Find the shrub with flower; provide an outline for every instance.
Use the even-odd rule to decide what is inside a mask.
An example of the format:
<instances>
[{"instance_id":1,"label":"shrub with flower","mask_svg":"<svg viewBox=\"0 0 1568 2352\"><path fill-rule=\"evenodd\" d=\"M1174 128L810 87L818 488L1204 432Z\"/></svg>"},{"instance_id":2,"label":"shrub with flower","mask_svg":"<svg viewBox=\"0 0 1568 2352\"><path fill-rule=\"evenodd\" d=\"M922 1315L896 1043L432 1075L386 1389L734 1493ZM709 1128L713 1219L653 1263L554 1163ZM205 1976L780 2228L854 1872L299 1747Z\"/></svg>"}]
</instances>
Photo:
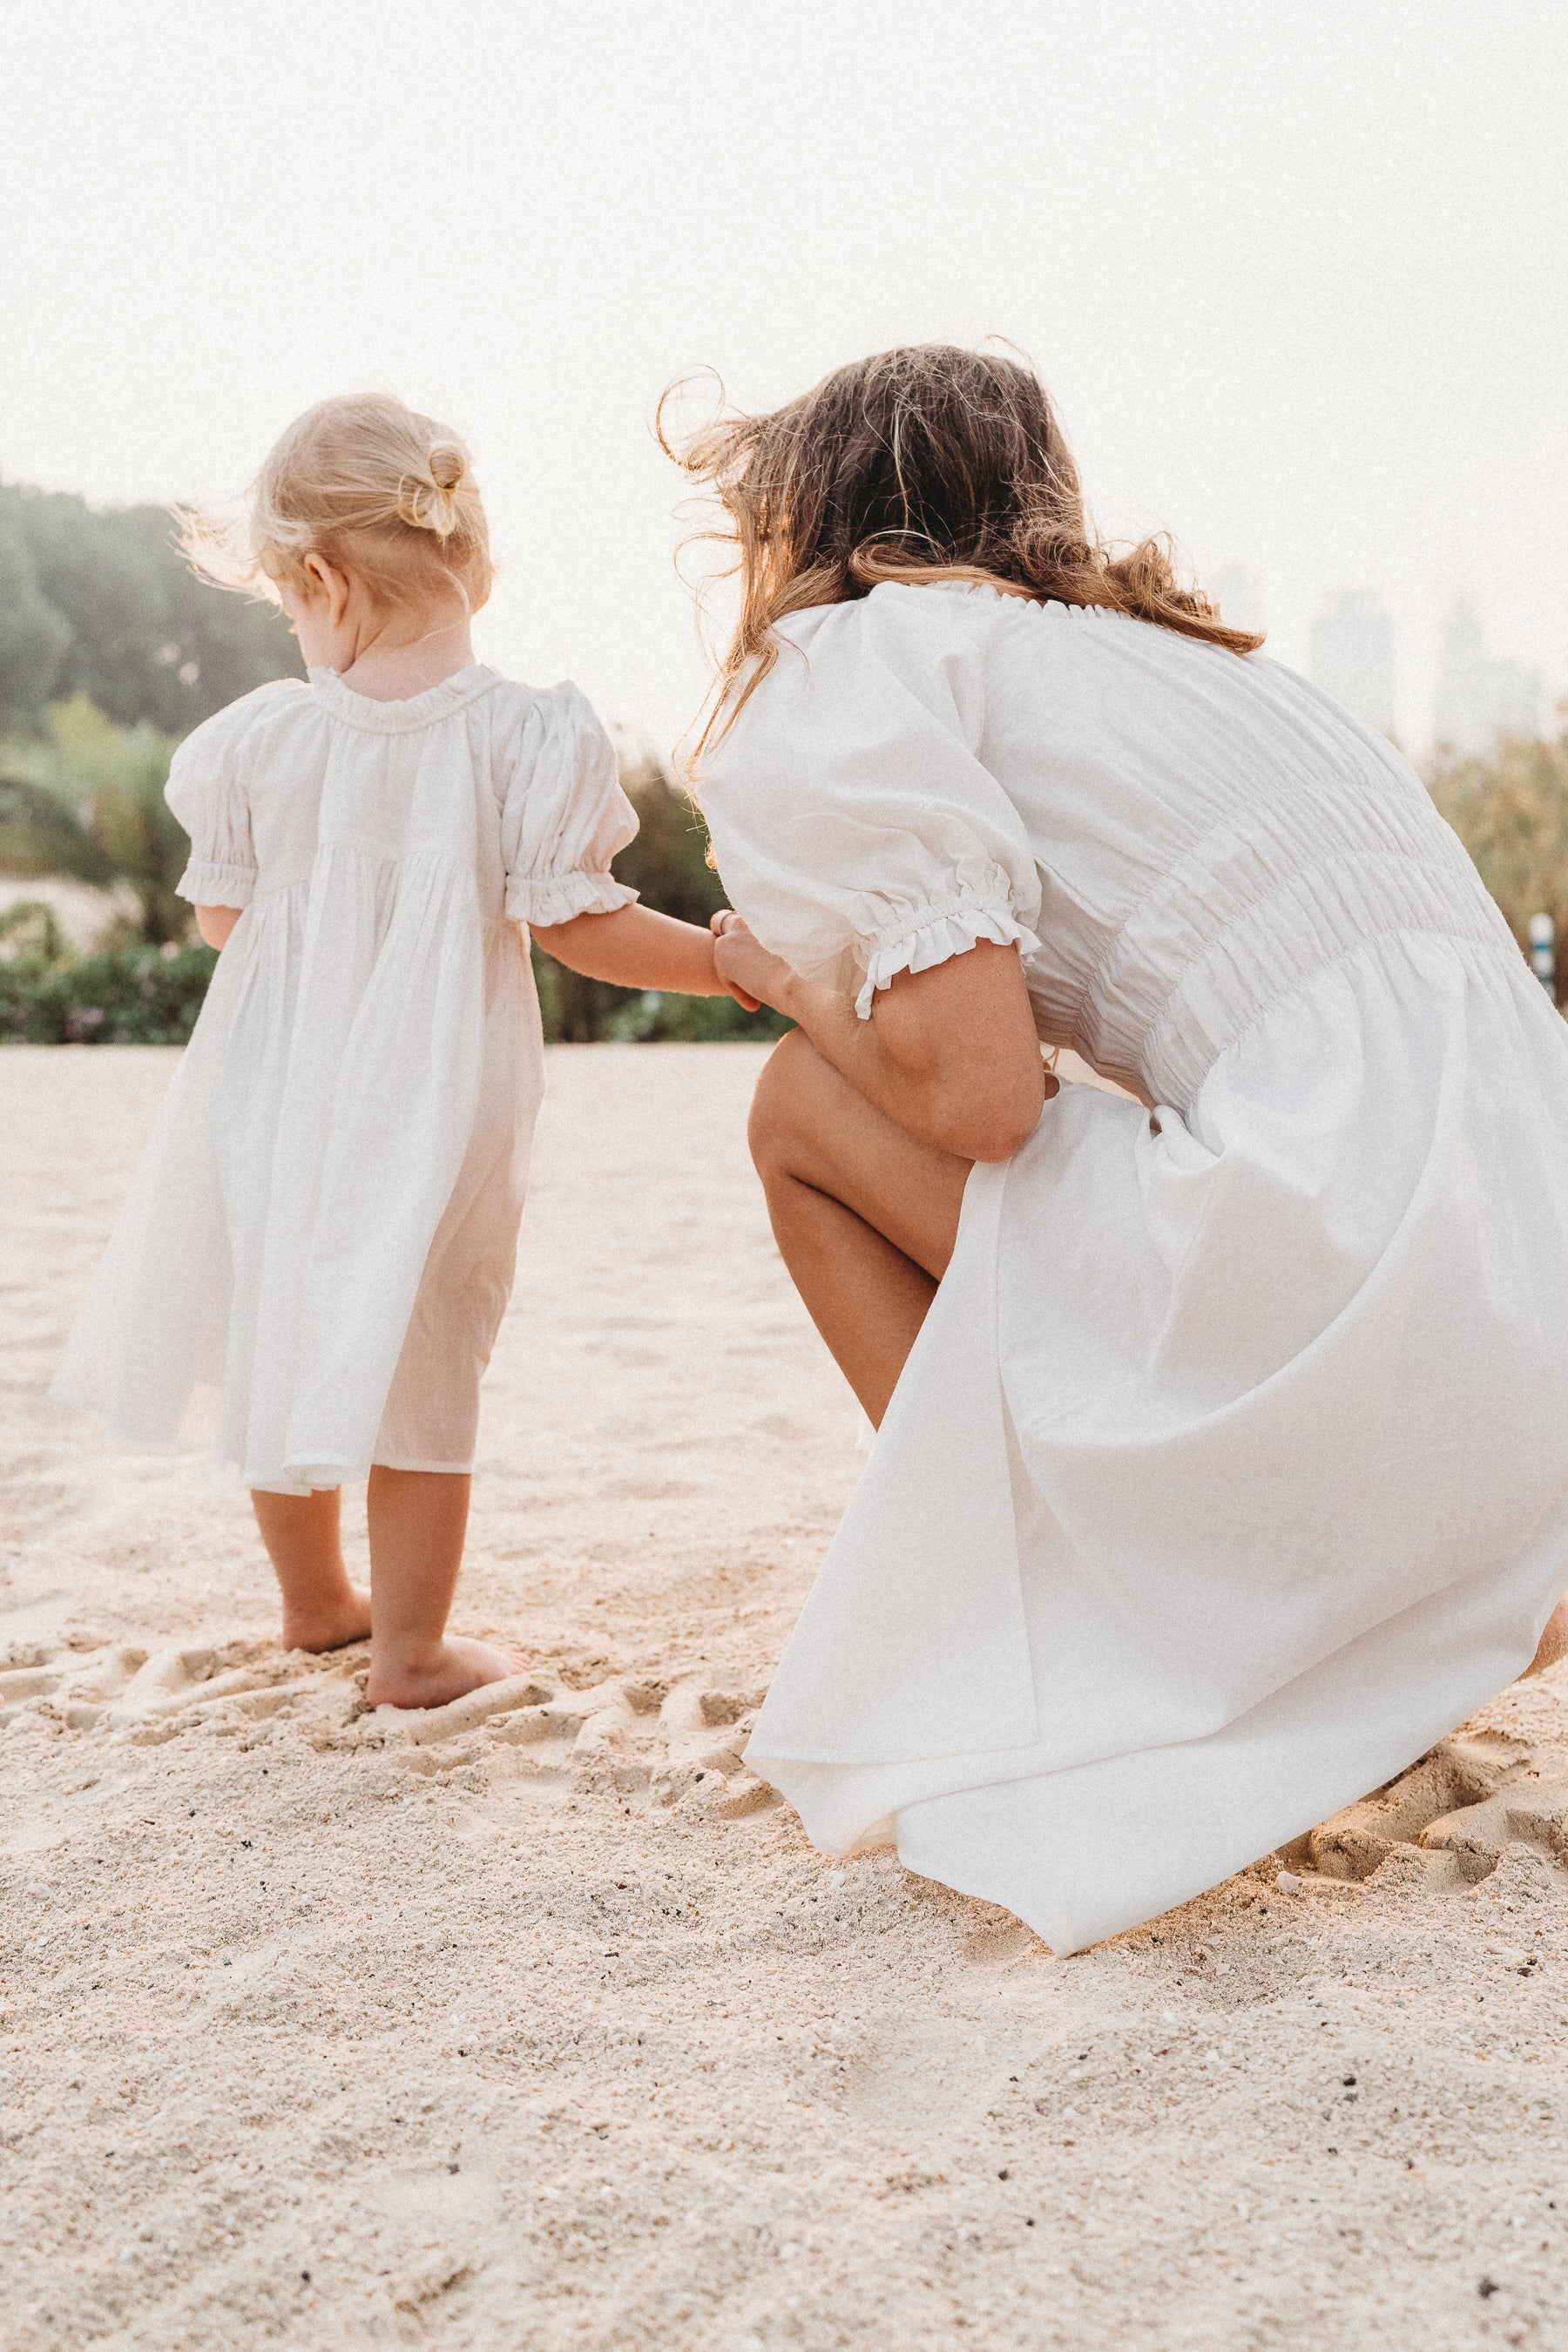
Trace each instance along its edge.
<instances>
[{"instance_id":1,"label":"shrub with flower","mask_svg":"<svg viewBox=\"0 0 1568 2352\"><path fill-rule=\"evenodd\" d=\"M213 951L198 941L113 948L79 958L53 956L24 945L8 957L0 950L0 1043L184 1045L193 1030L216 960Z\"/></svg>"}]
</instances>

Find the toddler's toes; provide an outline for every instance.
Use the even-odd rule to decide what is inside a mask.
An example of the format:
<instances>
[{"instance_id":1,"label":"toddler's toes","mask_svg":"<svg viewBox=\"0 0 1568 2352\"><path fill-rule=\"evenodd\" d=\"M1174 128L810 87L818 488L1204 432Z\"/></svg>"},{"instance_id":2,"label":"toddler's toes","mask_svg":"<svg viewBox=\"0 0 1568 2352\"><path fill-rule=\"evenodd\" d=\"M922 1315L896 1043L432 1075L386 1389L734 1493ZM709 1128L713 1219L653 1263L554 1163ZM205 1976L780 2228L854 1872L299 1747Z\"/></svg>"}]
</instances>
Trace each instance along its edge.
<instances>
[{"instance_id":1,"label":"toddler's toes","mask_svg":"<svg viewBox=\"0 0 1568 2352\"><path fill-rule=\"evenodd\" d=\"M468 1688L478 1688L495 1681L511 1677L530 1672L531 1662L525 1654L512 1646L495 1645L453 1637L447 1646L463 1655L467 1670L472 1672L473 1679L465 1685Z\"/></svg>"}]
</instances>

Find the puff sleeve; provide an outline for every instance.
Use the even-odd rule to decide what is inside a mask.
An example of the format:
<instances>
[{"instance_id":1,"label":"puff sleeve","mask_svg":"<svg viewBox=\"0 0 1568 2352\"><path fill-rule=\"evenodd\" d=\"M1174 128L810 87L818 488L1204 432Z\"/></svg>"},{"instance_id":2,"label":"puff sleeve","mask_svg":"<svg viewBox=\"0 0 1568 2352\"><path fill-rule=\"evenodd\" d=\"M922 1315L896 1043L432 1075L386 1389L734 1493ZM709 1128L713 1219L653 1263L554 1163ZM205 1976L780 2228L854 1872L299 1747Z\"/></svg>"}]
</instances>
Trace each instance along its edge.
<instances>
[{"instance_id":1,"label":"puff sleeve","mask_svg":"<svg viewBox=\"0 0 1568 2352\"><path fill-rule=\"evenodd\" d=\"M712 755L700 792L718 867L733 904L767 947L805 976L855 990L858 1013L868 1018L876 993L903 971L924 971L984 940L1034 950L1042 886L1021 816L976 753L984 725L983 611L962 591L884 584L864 600L810 611L784 625L785 646Z\"/></svg>"},{"instance_id":2,"label":"puff sleeve","mask_svg":"<svg viewBox=\"0 0 1568 2352\"><path fill-rule=\"evenodd\" d=\"M531 925L554 926L586 913L609 913L634 901L639 894L610 875L611 860L638 831L636 813L619 784L614 748L589 704L574 685L565 684L535 696L525 718L516 768L506 792L501 815L502 850L507 877L506 913L512 919Z\"/></svg>"},{"instance_id":3,"label":"puff sleeve","mask_svg":"<svg viewBox=\"0 0 1568 2352\"><path fill-rule=\"evenodd\" d=\"M176 748L164 793L171 811L191 839L191 856L176 887L177 894L194 904L243 908L251 902L258 872L252 839L248 796L238 772L239 741L249 716L247 698L203 722Z\"/></svg>"}]
</instances>

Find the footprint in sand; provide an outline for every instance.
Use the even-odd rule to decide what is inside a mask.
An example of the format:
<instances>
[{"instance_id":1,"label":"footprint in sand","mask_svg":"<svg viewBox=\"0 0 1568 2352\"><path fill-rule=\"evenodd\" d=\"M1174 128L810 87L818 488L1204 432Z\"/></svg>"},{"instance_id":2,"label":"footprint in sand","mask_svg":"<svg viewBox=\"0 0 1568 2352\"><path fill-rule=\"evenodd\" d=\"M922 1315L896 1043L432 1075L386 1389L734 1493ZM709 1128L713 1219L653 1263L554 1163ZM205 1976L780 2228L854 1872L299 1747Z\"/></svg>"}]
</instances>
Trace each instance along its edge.
<instances>
[{"instance_id":1,"label":"footprint in sand","mask_svg":"<svg viewBox=\"0 0 1568 2352\"><path fill-rule=\"evenodd\" d=\"M1529 1747L1501 1734L1445 1740L1398 1779L1341 1812L1282 1851L1280 1859L1291 1872L1315 1874L1320 1882L1365 1882L1390 1862L1419 1863L1425 1884L1438 1891L1464 1892L1489 1876L1510 1848L1521 1844L1568 1876L1568 1779L1541 1777Z\"/></svg>"},{"instance_id":2,"label":"footprint in sand","mask_svg":"<svg viewBox=\"0 0 1568 2352\"><path fill-rule=\"evenodd\" d=\"M38 1644L34 1662L0 1670L0 1727L32 1709L31 1703L48 1701L70 1729L84 1729L98 1720L108 1702L131 1685L147 1657L144 1649L122 1644L95 1644L89 1647L55 1650Z\"/></svg>"},{"instance_id":3,"label":"footprint in sand","mask_svg":"<svg viewBox=\"0 0 1568 2352\"><path fill-rule=\"evenodd\" d=\"M0 1730L13 1724L137 1748L202 1738L235 1740L242 1749L289 1736L428 1778L484 1767L493 1777L564 1780L580 1791L686 1807L718 1819L736 1820L768 1810L779 1801L771 1789L742 1769L742 1753L763 1692L719 1688L703 1677L616 1678L579 1686L563 1672L521 1674L427 1711L364 1706L365 1646L362 1643L317 1660L253 1639L151 1649L77 1635L11 1644L9 1665L0 1665Z\"/></svg>"},{"instance_id":4,"label":"footprint in sand","mask_svg":"<svg viewBox=\"0 0 1568 2352\"><path fill-rule=\"evenodd\" d=\"M66 1632L69 1596L55 1596L0 1622L0 1734L35 1717L52 1732L144 1748L179 1738L225 1738L248 1748L287 1735L428 1778L481 1768L497 1777L565 1780L581 1792L680 1807L716 1820L742 1820L777 1806L777 1794L744 1769L742 1753L764 1691L725 1689L699 1675L618 1677L578 1687L566 1667L513 1676L431 1710L366 1709L363 1701L365 1645L311 1659L256 1639L150 1649ZM1429 1888L1462 1892L1489 1876L1510 1847L1522 1847L1568 1878L1568 1777L1542 1777L1532 1748L1504 1734L1483 1732L1442 1742L1405 1774L1283 1849L1280 1863L1322 1887L1364 1883L1392 1862L1416 1865Z\"/></svg>"},{"instance_id":5,"label":"footprint in sand","mask_svg":"<svg viewBox=\"0 0 1568 2352\"><path fill-rule=\"evenodd\" d=\"M0 1671L0 1728L37 1717L53 1730L118 1737L132 1745L155 1744L190 1730L233 1731L250 1722L299 1706L312 1707L325 1725L341 1724L361 1706L358 1686L351 1682L300 1673L300 1659L269 1643L238 1640L214 1646L146 1648L76 1633L64 1643L35 1644L30 1663Z\"/></svg>"}]
</instances>

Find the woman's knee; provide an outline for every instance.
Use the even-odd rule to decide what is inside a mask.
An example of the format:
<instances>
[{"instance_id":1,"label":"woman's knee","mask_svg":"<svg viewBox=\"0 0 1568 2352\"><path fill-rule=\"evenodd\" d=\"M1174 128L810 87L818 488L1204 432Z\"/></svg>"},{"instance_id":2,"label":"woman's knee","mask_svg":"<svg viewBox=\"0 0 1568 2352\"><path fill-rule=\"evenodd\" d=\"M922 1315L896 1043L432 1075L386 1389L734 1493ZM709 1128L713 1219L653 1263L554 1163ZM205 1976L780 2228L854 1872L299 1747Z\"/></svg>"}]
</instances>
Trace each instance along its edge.
<instances>
[{"instance_id":1,"label":"woman's knee","mask_svg":"<svg viewBox=\"0 0 1568 2352\"><path fill-rule=\"evenodd\" d=\"M824 1077L831 1076L831 1068L803 1032L795 1029L779 1041L763 1069L753 1097L748 1124L748 1141L754 1165L764 1184L799 1174L804 1148L812 1129L812 1101L822 1093Z\"/></svg>"}]
</instances>

